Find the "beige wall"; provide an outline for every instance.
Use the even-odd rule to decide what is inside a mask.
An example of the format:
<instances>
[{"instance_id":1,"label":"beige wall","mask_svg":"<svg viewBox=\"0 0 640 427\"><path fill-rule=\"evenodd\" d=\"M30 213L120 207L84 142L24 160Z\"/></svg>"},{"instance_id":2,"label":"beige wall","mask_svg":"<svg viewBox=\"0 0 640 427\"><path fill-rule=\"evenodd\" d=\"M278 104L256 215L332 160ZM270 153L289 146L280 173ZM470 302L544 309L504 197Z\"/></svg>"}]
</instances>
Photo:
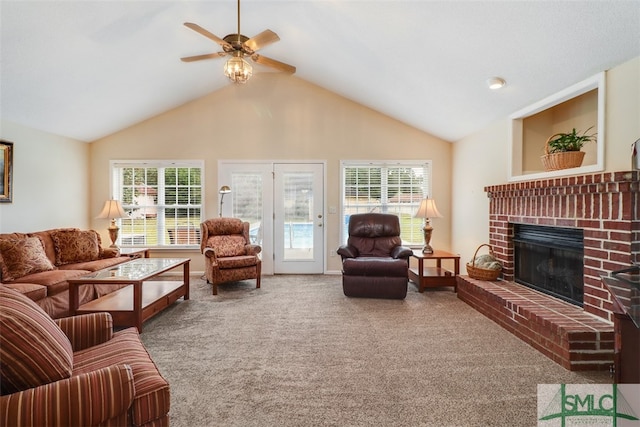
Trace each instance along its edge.
<instances>
[{"instance_id":1,"label":"beige wall","mask_svg":"<svg viewBox=\"0 0 640 427\"><path fill-rule=\"evenodd\" d=\"M109 161L125 159L203 159L205 163L205 217L217 216L218 160L311 160L326 161L326 206L340 207L340 160L350 159L371 160L383 159L400 160L417 159L433 161L433 195L444 218L433 220L435 229L433 245L445 249L450 249L451 199L451 144L297 78L274 73L267 73L255 77L244 86L229 85L223 89L91 144L91 166L92 196L90 201L91 217L96 217L103 202L109 195ZM339 244L339 215L332 214L327 216L327 271L340 271L340 262L334 251ZM198 251L177 253L162 252L162 256L188 256L192 258L192 271L203 271L202 257Z\"/></svg>"},{"instance_id":2,"label":"beige wall","mask_svg":"<svg viewBox=\"0 0 640 427\"><path fill-rule=\"evenodd\" d=\"M606 77L606 140L605 161L606 169L610 171L621 170L629 170L631 166L631 144L640 137L640 56L607 72Z\"/></svg>"},{"instance_id":3,"label":"beige wall","mask_svg":"<svg viewBox=\"0 0 640 427\"><path fill-rule=\"evenodd\" d=\"M89 223L88 199L89 189L88 175L89 145L79 141L46 133L3 120L0 123L0 138L14 143L13 190L13 203L0 203L0 232L22 232L35 231L58 227L74 227L87 228Z\"/></svg>"},{"instance_id":4,"label":"beige wall","mask_svg":"<svg viewBox=\"0 0 640 427\"><path fill-rule=\"evenodd\" d=\"M489 202L483 190L485 186L508 183L507 157L509 138L509 118L505 118L455 143L453 151L452 204L452 250L461 254L461 263L463 267L473 256L478 245L489 242L488 215ZM606 72L605 171L631 170L631 144L640 137L640 61L639 57Z\"/></svg>"}]
</instances>

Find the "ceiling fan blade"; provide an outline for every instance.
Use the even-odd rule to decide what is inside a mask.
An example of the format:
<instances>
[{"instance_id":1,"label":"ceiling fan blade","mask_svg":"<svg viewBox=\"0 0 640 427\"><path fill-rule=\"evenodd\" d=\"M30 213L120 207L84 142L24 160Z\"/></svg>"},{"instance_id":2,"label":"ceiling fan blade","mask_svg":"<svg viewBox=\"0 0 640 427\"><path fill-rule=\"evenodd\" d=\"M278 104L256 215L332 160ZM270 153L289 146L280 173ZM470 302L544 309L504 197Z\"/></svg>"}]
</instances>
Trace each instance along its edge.
<instances>
[{"instance_id":1,"label":"ceiling fan blade","mask_svg":"<svg viewBox=\"0 0 640 427\"><path fill-rule=\"evenodd\" d=\"M215 53L207 54L193 56L185 57L181 58L181 61L186 62L192 62L201 60L217 58L223 56L227 55L226 54L225 52L219 52Z\"/></svg>"},{"instance_id":2,"label":"ceiling fan blade","mask_svg":"<svg viewBox=\"0 0 640 427\"><path fill-rule=\"evenodd\" d=\"M277 69L281 71L286 72L292 74L296 72L296 67L261 55L255 54L251 56L251 59L257 63Z\"/></svg>"},{"instance_id":3,"label":"ceiling fan blade","mask_svg":"<svg viewBox=\"0 0 640 427\"><path fill-rule=\"evenodd\" d=\"M279 36L274 32L270 30L266 30L244 42L243 47L245 48L248 55L252 55L253 53L266 46L280 40Z\"/></svg>"},{"instance_id":4,"label":"ceiling fan blade","mask_svg":"<svg viewBox=\"0 0 640 427\"><path fill-rule=\"evenodd\" d=\"M228 49L233 51L233 47L227 42L213 34L207 30L194 23L186 22L185 21L184 25L189 28L212 40L222 46L226 50Z\"/></svg>"}]
</instances>

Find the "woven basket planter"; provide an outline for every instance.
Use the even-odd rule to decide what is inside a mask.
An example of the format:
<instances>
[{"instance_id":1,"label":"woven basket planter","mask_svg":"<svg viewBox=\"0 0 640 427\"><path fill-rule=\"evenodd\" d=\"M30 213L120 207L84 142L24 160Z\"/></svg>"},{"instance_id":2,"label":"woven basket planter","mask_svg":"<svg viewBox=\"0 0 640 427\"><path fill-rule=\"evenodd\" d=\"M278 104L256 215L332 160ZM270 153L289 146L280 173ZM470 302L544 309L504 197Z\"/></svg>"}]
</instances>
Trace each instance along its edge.
<instances>
[{"instance_id":1,"label":"woven basket planter","mask_svg":"<svg viewBox=\"0 0 640 427\"><path fill-rule=\"evenodd\" d=\"M487 269L474 266L478 252L483 246L487 246L489 249L489 254L493 256L494 254L492 248L489 244L481 244L476 250L474 254L473 258L471 262L466 264L466 269L469 276L470 277L477 280L492 281L497 280L502 270L501 268L497 270Z\"/></svg>"},{"instance_id":2,"label":"woven basket planter","mask_svg":"<svg viewBox=\"0 0 640 427\"><path fill-rule=\"evenodd\" d=\"M580 151L570 151L553 153L549 153L549 143L555 135L551 135L545 144L545 155L541 156L542 163L546 171L552 171L565 169L579 167L581 166L586 152Z\"/></svg>"}]
</instances>

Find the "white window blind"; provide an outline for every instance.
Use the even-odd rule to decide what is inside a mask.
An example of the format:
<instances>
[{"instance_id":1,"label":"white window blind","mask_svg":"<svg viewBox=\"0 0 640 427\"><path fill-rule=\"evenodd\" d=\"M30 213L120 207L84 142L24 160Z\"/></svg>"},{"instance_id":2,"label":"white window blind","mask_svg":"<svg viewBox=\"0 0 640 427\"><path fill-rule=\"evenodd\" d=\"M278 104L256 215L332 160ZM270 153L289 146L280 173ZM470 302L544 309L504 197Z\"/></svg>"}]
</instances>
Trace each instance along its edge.
<instances>
[{"instance_id":1,"label":"white window blind","mask_svg":"<svg viewBox=\"0 0 640 427\"><path fill-rule=\"evenodd\" d=\"M204 166L202 161L113 161L112 166L112 173L114 197L120 200L125 211L129 214L129 218L119 220L120 231L119 236L121 246L161 247L166 246L193 246L199 244L199 225L202 221L203 205L203 174Z\"/></svg>"},{"instance_id":2,"label":"white window blind","mask_svg":"<svg viewBox=\"0 0 640 427\"><path fill-rule=\"evenodd\" d=\"M423 219L413 217L423 199L430 196L431 161L397 162L393 161L379 162L364 162L342 161L341 165L342 183L342 243L346 243L348 235L348 223L350 215L358 213L377 212L394 214L399 216L401 227L401 236L404 244L410 246L418 246L424 243L422 228L423 224Z\"/></svg>"}]
</instances>

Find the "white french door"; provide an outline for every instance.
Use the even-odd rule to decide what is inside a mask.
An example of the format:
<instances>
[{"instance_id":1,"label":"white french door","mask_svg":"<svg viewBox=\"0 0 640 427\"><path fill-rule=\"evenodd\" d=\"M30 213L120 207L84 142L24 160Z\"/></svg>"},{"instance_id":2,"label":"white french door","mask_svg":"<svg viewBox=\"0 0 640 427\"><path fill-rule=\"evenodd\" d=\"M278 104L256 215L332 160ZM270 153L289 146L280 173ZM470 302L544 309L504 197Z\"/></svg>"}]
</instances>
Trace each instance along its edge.
<instances>
[{"instance_id":1,"label":"white french door","mask_svg":"<svg viewBox=\"0 0 640 427\"><path fill-rule=\"evenodd\" d=\"M250 236L252 241L262 246L263 274L321 274L324 270L324 163L237 163L221 161L219 165L219 184L231 186L231 192L223 198L222 215L230 217L237 217L250 222Z\"/></svg>"},{"instance_id":2,"label":"white french door","mask_svg":"<svg viewBox=\"0 0 640 427\"><path fill-rule=\"evenodd\" d=\"M275 251L274 266L275 273L315 274L323 272L324 237L323 164L274 164L274 247Z\"/></svg>"}]
</instances>

